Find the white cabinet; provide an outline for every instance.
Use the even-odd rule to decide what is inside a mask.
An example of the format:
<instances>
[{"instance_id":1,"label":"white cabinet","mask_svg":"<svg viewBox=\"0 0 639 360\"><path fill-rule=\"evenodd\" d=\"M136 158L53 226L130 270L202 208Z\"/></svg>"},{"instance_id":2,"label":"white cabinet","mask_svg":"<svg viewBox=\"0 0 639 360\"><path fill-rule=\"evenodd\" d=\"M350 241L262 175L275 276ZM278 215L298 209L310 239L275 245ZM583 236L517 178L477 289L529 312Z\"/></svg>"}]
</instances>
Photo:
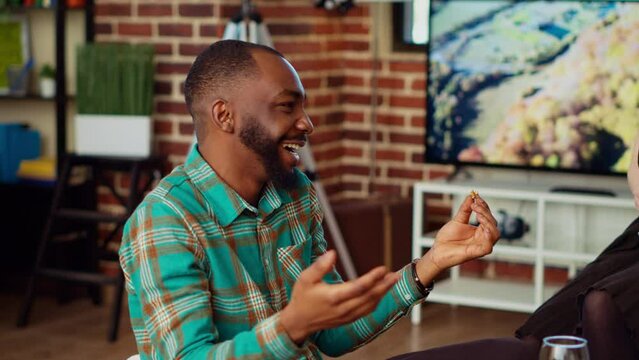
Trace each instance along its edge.
<instances>
[{"instance_id":1,"label":"white cabinet","mask_svg":"<svg viewBox=\"0 0 639 360\"><path fill-rule=\"evenodd\" d=\"M435 289L429 296L428 301L523 312L531 312L558 290L560 285L551 286L544 279L544 269L549 266L566 268L571 278L579 268L591 261L637 216L631 193L627 190L615 191L615 197L585 194L551 192L549 186L521 185L491 182L487 183L470 180L453 182L433 181L416 183L414 187L412 248L413 258L419 257L433 244L435 233L424 233L424 203L426 194L452 199L450 204L453 212L457 210L462 199L474 189L488 202L492 212L502 209L522 216L530 226L530 231L520 240L509 242L501 239L494 248L493 253L485 258L529 264L533 267L532 282L503 280L498 277L492 279L464 276L457 267L450 269L450 278L436 283ZM417 325L420 321L421 308L417 305L412 312L412 322Z\"/></svg>"}]
</instances>

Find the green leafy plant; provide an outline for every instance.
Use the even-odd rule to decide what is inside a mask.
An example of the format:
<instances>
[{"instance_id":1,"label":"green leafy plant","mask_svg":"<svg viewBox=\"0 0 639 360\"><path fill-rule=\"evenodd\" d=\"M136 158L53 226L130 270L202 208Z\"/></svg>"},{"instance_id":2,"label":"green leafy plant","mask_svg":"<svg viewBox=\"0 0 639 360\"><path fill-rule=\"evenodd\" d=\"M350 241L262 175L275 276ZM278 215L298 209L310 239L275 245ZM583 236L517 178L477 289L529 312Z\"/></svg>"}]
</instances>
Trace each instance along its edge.
<instances>
[{"instance_id":1,"label":"green leafy plant","mask_svg":"<svg viewBox=\"0 0 639 360\"><path fill-rule=\"evenodd\" d=\"M77 101L79 113L84 114L148 115L153 111L153 86L154 69L153 56L154 50L153 46L141 44L136 45L128 44L94 43L79 46L77 53Z\"/></svg>"},{"instance_id":2,"label":"green leafy plant","mask_svg":"<svg viewBox=\"0 0 639 360\"><path fill-rule=\"evenodd\" d=\"M54 68L49 64L44 64L41 69L39 74L40 76L40 78L46 78L55 79L56 72Z\"/></svg>"}]
</instances>

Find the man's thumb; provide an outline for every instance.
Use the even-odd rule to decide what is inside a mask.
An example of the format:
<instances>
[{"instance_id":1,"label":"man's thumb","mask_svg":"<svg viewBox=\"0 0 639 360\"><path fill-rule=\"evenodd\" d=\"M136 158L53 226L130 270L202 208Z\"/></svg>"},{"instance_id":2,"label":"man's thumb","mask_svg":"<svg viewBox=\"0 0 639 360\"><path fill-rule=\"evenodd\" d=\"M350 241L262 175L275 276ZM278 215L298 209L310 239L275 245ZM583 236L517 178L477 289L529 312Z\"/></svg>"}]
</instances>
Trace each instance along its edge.
<instances>
[{"instance_id":1,"label":"man's thumb","mask_svg":"<svg viewBox=\"0 0 639 360\"><path fill-rule=\"evenodd\" d=\"M317 259L312 265L303 272L306 273L306 280L313 282L317 282L321 281L324 275L331 271L335 264L336 258L336 254L334 250L329 250L324 254Z\"/></svg>"}]
</instances>

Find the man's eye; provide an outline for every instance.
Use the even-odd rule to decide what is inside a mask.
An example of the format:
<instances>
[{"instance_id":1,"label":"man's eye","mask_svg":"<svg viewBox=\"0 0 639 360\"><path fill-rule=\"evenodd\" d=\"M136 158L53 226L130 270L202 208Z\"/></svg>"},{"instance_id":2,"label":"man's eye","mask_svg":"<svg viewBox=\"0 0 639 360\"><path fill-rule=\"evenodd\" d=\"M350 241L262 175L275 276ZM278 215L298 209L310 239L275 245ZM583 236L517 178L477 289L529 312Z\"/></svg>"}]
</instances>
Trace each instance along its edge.
<instances>
[{"instance_id":1,"label":"man's eye","mask_svg":"<svg viewBox=\"0 0 639 360\"><path fill-rule=\"evenodd\" d=\"M295 103L291 102L284 102L286 103L282 103L278 104L278 106L286 111L292 111L295 107Z\"/></svg>"}]
</instances>

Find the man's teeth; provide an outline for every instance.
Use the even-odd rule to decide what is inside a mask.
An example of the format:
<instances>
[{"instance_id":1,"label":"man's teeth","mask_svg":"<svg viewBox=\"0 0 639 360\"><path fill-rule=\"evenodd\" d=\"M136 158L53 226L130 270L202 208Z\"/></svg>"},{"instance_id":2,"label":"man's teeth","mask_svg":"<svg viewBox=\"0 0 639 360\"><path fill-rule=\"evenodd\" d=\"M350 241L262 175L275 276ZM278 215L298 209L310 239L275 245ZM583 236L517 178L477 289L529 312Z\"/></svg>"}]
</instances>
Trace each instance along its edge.
<instances>
[{"instance_id":1,"label":"man's teeth","mask_svg":"<svg viewBox=\"0 0 639 360\"><path fill-rule=\"evenodd\" d=\"M287 144L283 146L285 147L284 148L291 152L295 152L296 150L300 148L300 145L296 144Z\"/></svg>"}]
</instances>

